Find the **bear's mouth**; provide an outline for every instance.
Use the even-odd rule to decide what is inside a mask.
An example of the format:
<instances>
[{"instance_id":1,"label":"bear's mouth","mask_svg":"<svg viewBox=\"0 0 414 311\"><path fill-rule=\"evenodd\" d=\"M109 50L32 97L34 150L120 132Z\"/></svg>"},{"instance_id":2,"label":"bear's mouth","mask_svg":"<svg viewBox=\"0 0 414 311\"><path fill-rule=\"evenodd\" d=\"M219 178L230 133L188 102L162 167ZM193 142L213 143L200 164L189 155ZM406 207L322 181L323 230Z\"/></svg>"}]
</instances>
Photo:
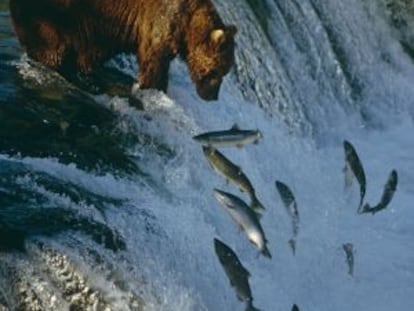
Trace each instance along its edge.
<instances>
[{"instance_id":1,"label":"bear's mouth","mask_svg":"<svg viewBox=\"0 0 414 311\"><path fill-rule=\"evenodd\" d=\"M213 101L218 100L218 96L221 84L220 81L219 83L211 84L207 83L201 84L197 84L197 92L200 97L204 100L209 101Z\"/></svg>"}]
</instances>

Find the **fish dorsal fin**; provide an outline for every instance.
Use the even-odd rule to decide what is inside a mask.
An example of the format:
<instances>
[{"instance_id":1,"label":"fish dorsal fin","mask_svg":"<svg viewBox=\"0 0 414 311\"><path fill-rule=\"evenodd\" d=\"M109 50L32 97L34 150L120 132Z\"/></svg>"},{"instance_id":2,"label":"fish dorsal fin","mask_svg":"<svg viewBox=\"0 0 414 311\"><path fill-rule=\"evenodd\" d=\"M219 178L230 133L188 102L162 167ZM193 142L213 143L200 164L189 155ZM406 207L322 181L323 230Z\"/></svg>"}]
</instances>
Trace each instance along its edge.
<instances>
[{"instance_id":1,"label":"fish dorsal fin","mask_svg":"<svg viewBox=\"0 0 414 311\"><path fill-rule=\"evenodd\" d=\"M231 130L240 130L240 129L237 123L234 123L230 129Z\"/></svg>"}]
</instances>

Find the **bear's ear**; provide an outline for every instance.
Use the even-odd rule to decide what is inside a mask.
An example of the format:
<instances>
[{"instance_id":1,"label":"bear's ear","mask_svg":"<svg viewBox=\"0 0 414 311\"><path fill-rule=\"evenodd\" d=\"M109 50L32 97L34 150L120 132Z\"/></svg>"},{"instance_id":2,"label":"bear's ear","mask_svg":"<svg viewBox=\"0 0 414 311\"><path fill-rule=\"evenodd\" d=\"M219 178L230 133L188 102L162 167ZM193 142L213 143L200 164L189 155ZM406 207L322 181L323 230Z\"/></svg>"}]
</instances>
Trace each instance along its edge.
<instances>
[{"instance_id":1,"label":"bear's ear","mask_svg":"<svg viewBox=\"0 0 414 311\"><path fill-rule=\"evenodd\" d=\"M214 46L220 48L224 46L225 46L226 42L229 42L229 40L232 40L234 36L237 32L237 30L236 26L232 25L228 26L227 26L223 29L219 28L215 29L210 32L210 41L213 45Z\"/></svg>"},{"instance_id":2,"label":"bear's ear","mask_svg":"<svg viewBox=\"0 0 414 311\"><path fill-rule=\"evenodd\" d=\"M225 40L225 33L223 29L213 29L210 34L210 38L211 42L215 44L216 45L221 45Z\"/></svg>"}]
</instances>

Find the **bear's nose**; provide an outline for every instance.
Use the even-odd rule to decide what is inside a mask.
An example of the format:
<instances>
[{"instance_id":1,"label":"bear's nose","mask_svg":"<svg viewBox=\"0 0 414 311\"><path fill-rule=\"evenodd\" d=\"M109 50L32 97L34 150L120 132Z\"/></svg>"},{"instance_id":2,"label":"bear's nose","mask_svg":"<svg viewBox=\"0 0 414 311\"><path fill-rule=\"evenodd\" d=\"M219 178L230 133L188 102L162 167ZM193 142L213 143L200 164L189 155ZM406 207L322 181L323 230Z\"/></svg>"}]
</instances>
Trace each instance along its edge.
<instances>
[{"instance_id":1,"label":"bear's nose","mask_svg":"<svg viewBox=\"0 0 414 311\"><path fill-rule=\"evenodd\" d=\"M204 100L209 101L213 101L218 100L218 96L220 87L220 84L213 86L205 86L207 85L201 86L197 86L197 92L200 97Z\"/></svg>"}]
</instances>

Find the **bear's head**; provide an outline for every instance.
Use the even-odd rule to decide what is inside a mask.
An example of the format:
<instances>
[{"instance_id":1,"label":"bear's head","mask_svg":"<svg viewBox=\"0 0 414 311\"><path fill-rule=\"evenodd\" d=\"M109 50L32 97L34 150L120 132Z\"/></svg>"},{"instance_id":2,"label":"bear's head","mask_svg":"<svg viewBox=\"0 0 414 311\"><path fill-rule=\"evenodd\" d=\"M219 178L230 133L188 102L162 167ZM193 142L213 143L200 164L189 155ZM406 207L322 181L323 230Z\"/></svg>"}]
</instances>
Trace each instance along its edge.
<instances>
[{"instance_id":1,"label":"bear's head","mask_svg":"<svg viewBox=\"0 0 414 311\"><path fill-rule=\"evenodd\" d=\"M200 97L205 100L217 100L223 76L227 74L234 63L234 46L235 48L234 36L238 29L233 25L211 30L199 44L190 51L189 56L189 67L192 79L196 86L197 92Z\"/></svg>"}]
</instances>

